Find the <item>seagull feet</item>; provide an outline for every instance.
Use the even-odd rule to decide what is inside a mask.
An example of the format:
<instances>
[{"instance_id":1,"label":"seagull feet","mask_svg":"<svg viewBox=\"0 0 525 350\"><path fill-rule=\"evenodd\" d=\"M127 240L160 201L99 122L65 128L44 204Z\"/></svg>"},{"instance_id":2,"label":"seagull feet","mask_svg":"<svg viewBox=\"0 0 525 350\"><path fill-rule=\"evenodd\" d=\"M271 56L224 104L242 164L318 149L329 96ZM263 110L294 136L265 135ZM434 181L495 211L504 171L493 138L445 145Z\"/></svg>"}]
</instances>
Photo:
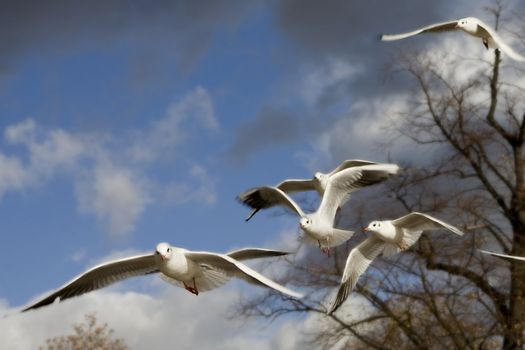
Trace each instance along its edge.
<instances>
[{"instance_id":1,"label":"seagull feet","mask_svg":"<svg viewBox=\"0 0 525 350\"><path fill-rule=\"evenodd\" d=\"M404 251L409 248L409 244L407 243L403 240L398 243L397 244L401 251Z\"/></svg>"},{"instance_id":2,"label":"seagull feet","mask_svg":"<svg viewBox=\"0 0 525 350\"><path fill-rule=\"evenodd\" d=\"M329 247L320 247L321 252L327 256L328 257L332 256L331 255L331 251Z\"/></svg>"},{"instance_id":3,"label":"seagull feet","mask_svg":"<svg viewBox=\"0 0 525 350\"><path fill-rule=\"evenodd\" d=\"M196 287L195 282L195 280L193 280L193 287L188 285L184 282L183 283L186 290L193 294L198 295L199 293L199 292Z\"/></svg>"}]
</instances>

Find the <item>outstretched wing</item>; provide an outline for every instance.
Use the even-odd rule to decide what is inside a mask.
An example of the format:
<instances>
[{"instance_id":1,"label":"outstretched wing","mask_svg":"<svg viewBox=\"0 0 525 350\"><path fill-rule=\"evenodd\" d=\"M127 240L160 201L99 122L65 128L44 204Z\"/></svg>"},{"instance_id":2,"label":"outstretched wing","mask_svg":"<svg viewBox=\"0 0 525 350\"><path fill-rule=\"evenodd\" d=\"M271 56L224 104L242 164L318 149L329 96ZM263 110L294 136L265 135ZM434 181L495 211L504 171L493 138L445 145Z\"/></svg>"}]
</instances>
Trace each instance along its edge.
<instances>
[{"instance_id":1,"label":"outstretched wing","mask_svg":"<svg viewBox=\"0 0 525 350\"><path fill-rule=\"evenodd\" d=\"M478 25L478 30L484 31L486 36L488 34L492 39L496 46L507 55L513 59L517 61L521 61L521 62L525 61L525 57L516 52L516 51L506 44L496 31L479 19L474 18Z\"/></svg>"},{"instance_id":2,"label":"outstretched wing","mask_svg":"<svg viewBox=\"0 0 525 350\"><path fill-rule=\"evenodd\" d=\"M277 250L266 249L256 248L245 248L233 251L224 254L238 261L250 260L253 259L275 257L290 254L290 252L281 251Z\"/></svg>"},{"instance_id":3,"label":"outstretched wing","mask_svg":"<svg viewBox=\"0 0 525 350\"><path fill-rule=\"evenodd\" d=\"M239 195L238 199L244 204L256 210L268 208L278 205L283 206L290 209L301 217L305 215L301 208L284 192L276 187L266 186L263 186L251 189ZM254 215L252 214L247 220Z\"/></svg>"},{"instance_id":4,"label":"outstretched wing","mask_svg":"<svg viewBox=\"0 0 525 350\"><path fill-rule=\"evenodd\" d=\"M458 235L463 235L463 232L455 227L431 216L430 215L417 212L413 212L394 220L392 220L392 224L400 228L404 228L410 230L419 231L440 229L444 228L449 230Z\"/></svg>"},{"instance_id":5,"label":"outstretched wing","mask_svg":"<svg viewBox=\"0 0 525 350\"><path fill-rule=\"evenodd\" d=\"M22 312L32 309L38 308L52 303L58 298L62 300L73 297L98 289L102 288L121 280L136 276L159 272L153 254L137 256L113 261L99 265L91 269L76 277L56 291L22 310Z\"/></svg>"},{"instance_id":6,"label":"outstretched wing","mask_svg":"<svg viewBox=\"0 0 525 350\"><path fill-rule=\"evenodd\" d=\"M409 37L423 33L437 32L455 30L458 21L456 20L451 21L433 24L415 30L410 32L398 34L381 35L380 39L383 41L391 41L403 39Z\"/></svg>"},{"instance_id":7,"label":"outstretched wing","mask_svg":"<svg viewBox=\"0 0 525 350\"><path fill-rule=\"evenodd\" d=\"M331 314L336 311L339 307L347 298L355 286L359 277L363 274L374 259L381 253L386 243L374 236L371 236L352 249L347 259L346 264L337 295L328 313Z\"/></svg>"},{"instance_id":8,"label":"outstretched wing","mask_svg":"<svg viewBox=\"0 0 525 350\"><path fill-rule=\"evenodd\" d=\"M353 160L346 160L340 163L335 169L331 171L328 175L331 176L341 171L342 170L347 169L352 167L368 165L379 164L378 163L370 161L355 159L351 159Z\"/></svg>"},{"instance_id":9,"label":"outstretched wing","mask_svg":"<svg viewBox=\"0 0 525 350\"><path fill-rule=\"evenodd\" d=\"M494 256L500 257L500 258L513 260L524 261L525 263L525 257L508 255L504 254L487 251L479 249L478 249L480 252Z\"/></svg>"},{"instance_id":10,"label":"outstretched wing","mask_svg":"<svg viewBox=\"0 0 525 350\"><path fill-rule=\"evenodd\" d=\"M287 288L269 279L252 269L240 262L226 255L208 252L185 252L185 256L200 265L202 264L206 264L212 268L224 271L224 273L230 276L234 276L242 279L250 283L262 286L276 290L284 294L297 298L302 298L302 295Z\"/></svg>"},{"instance_id":11,"label":"outstretched wing","mask_svg":"<svg viewBox=\"0 0 525 350\"><path fill-rule=\"evenodd\" d=\"M290 193L306 191L315 190L314 181L311 179L286 179L277 185L276 187L286 193Z\"/></svg>"},{"instance_id":12,"label":"outstretched wing","mask_svg":"<svg viewBox=\"0 0 525 350\"><path fill-rule=\"evenodd\" d=\"M337 173L331 177L324 194L318 210L318 214L330 221L334 219L337 208L348 198L348 194L363 187L369 186L384 181L390 176L399 172L399 167L395 164L375 164L348 168Z\"/></svg>"}]
</instances>

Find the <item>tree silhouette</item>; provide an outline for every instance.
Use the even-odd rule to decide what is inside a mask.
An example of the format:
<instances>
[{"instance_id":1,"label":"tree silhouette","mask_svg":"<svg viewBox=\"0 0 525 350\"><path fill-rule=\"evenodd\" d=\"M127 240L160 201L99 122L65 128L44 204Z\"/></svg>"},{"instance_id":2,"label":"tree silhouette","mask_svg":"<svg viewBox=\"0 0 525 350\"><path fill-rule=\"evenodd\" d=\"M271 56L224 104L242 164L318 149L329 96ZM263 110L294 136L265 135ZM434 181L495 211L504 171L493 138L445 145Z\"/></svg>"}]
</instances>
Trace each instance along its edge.
<instances>
[{"instance_id":1,"label":"tree silhouette","mask_svg":"<svg viewBox=\"0 0 525 350\"><path fill-rule=\"evenodd\" d=\"M525 336L525 264L516 261L508 262L480 254L479 247L525 257L525 87L523 83L523 70L495 50L491 61L474 58L472 52L460 57L447 53L440 55L423 53L402 56L394 70L412 83L413 93L407 99L407 110L391 119L390 130L396 130L392 143L412 141L414 151L429 152L424 166L417 163L403 164L404 172L381 187L356 193L343 214L350 228L361 227L372 219L397 217L413 210L433 214L450 222L467 232L462 238L446 233L423 234L415 246L393 258L377 259L361 278L353 294L366 311L344 306L330 317L325 314L342 274L348 252L364 236L357 234L346 244L336 249L332 260L322 257L313 250L295 260L289 260L289 269L285 280L309 290L308 297L298 302L270 292L256 300L246 300L238 311L245 316L277 317L291 313L307 313L316 320L316 329L305 335L316 348L329 348L335 345L360 349L523 349ZM499 2L490 11L498 28L503 8Z\"/></svg>"},{"instance_id":2,"label":"tree silhouette","mask_svg":"<svg viewBox=\"0 0 525 350\"><path fill-rule=\"evenodd\" d=\"M39 349L54 350L82 350L89 349L112 350L124 350L129 349L122 339L113 339L112 336L113 330L109 328L107 324L101 325L97 324L97 317L93 314L85 315L85 323L81 324L75 324L73 327L74 332L70 335L51 338L46 340L46 345Z\"/></svg>"}]
</instances>

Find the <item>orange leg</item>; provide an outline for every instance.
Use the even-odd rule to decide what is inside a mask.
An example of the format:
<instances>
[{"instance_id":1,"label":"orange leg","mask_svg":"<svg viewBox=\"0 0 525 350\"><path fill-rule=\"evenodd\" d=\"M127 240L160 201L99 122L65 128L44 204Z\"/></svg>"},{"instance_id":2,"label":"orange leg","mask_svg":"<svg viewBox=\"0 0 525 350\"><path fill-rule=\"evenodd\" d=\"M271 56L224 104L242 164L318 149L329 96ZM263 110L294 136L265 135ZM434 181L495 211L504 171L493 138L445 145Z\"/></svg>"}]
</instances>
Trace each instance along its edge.
<instances>
[{"instance_id":1,"label":"orange leg","mask_svg":"<svg viewBox=\"0 0 525 350\"><path fill-rule=\"evenodd\" d=\"M330 255L330 249L329 247L325 247L321 246L321 245L320 241L318 241L319 245L319 247L322 253L326 255L328 257L330 257L331 253Z\"/></svg>"},{"instance_id":2,"label":"orange leg","mask_svg":"<svg viewBox=\"0 0 525 350\"><path fill-rule=\"evenodd\" d=\"M196 286L195 278L193 278L193 287L188 285L183 281L183 284L186 290L187 290L191 293L197 295L199 294L198 290Z\"/></svg>"}]
</instances>

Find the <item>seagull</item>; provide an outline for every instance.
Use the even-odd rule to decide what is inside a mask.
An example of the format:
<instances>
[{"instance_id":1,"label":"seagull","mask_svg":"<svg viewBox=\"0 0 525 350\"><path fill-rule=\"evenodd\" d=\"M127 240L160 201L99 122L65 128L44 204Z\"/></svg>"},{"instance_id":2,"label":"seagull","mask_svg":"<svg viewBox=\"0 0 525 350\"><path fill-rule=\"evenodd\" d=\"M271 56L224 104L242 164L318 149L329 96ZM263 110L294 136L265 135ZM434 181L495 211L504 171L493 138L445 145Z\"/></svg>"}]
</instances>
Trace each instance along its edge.
<instances>
[{"instance_id":1,"label":"seagull","mask_svg":"<svg viewBox=\"0 0 525 350\"><path fill-rule=\"evenodd\" d=\"M332 176L345 169L366 165L378 164L379 163L363 160L354 159L350 160L345 160L329 173L315 172L313 179L286 179L274 187L288 194L291 193L316 190L320 196L323 196L329 181ZM253 207L253 210L245 220L248 221L261 209L265 209L273 206L279 204L265 199L264 194L261 195L260 207ZM256 193L260 188L255 188L245 192L238 197L243 203L246 197L251 196L259 196L259 193Z\"/></svg>"},{"instance_id":2,"label":"seagull","mask_svg":"<svg viewBox=\"0 0 525 350\"><path fill-rule=\"evenodd\" d=\"M250 283L273 289L296 298L302 298L301 294L290 290L265 277L239 261L245 260L286 255L289 252L255 248L246 248L223 254L200 251L192 251L172 246L167 243L159 243L153 254L140 255L107 262L90 269L76 277L54 292L33 304L23 309L22 312L41 307L52 303L58 298L62 300L81 295L88 292L105 287L115 282L136 276L158 273L164 281L183 287L191 293L197 295L201 292L208 291L224 284L232 277L238 277Z\"/></svg>"},{"instance_id":3,"label":"seagull","mask_svg":"<svg viewBox=\"0 0 525 350\"><path fill-rule=\"evenodd\" d=\"M321 202L316 212L307 215L290 196L281 189L269 186L263 186L249 190L239 196L240 200L245 204L253 208L264 208L279 205L289 208L300 217L299 226L305 234L303 238L307 243L318 245L323 253L330 256L330 247L338 246L350 238L355 232L351 231L338 229L333 227L334 217L339 206L348 198L348 194L363 187L381 182L399 171L399 167L395 164L374 164L350 167L333 174L321 177L320 183L324 183L324 191Z\"/></svg>"},{"instance_id":4,"label":"seagull","mask_svg":"<svg viewBox=\"0 0 525 350\"><path fill-rule=\"evenodd\" d=\"M508 255L504 254L487 251L479 249L478 250L483 253L491 255L506 259L516 260L521 261L525 261L525 257Z\"/></svg>"},{"instance_id":5,"label":"seagull","mask_svg":"<svg viewBox=\"0 0 525 350\"><path fill-rule=\"evenodd\" d=\"M484 46L488 49L491 48L499 49L516 61L525 61L525 57L518 53L505 43L494 29L479 19L474 17L467 17L462 19L439 23L433 24L407 33L388 35L381 35L380 39L384 41L391 41L403 39L409 37L423 33L437 32L455 30L459 29L475 37L481 38Z\"/></svg>"},{"instance_id":6,"label":"seagull","mask_svg":"<svg viewBox=\"0 0 525 350\"><path fill-rule=\"evenodd\" d=\"M352 249L347 259L345 267L337 295L328 313L331 314L344 302L355 286L360 275L364 273L375 257L382 253L386 257L394 255L411 247L419 238L422 232L428 230L447 229L458 235L463 235L463 232L455 227L448 224L429 215L417 212L413 212L394 220L372 221L363 231L372 233L372 235Z\"/></svg>"}]
</instances>

